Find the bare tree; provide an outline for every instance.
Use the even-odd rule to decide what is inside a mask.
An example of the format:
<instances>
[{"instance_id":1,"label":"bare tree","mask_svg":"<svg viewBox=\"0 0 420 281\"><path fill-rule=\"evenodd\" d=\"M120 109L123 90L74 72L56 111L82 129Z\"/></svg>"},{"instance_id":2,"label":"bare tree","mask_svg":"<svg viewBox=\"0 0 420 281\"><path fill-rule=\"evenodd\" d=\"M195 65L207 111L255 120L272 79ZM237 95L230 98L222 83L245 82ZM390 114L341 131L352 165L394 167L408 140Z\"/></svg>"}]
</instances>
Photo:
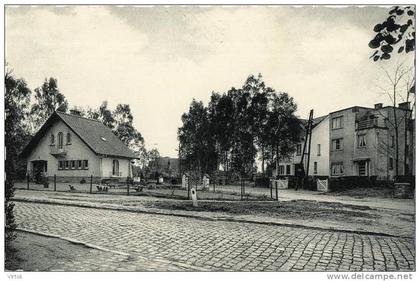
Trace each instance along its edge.
<instances>
[{"instance_id":1,"label":"bare tree","mask_svg":"<svg viewBox=\"0 0 420 281\"><path fill-rule=\"evenodd\" d=\"M382 68L385 74L386 79L384 85L378 87L381 89L381 93L388 96L392 104L392 116L390 117L389 124L394 131L395 139L395 147L394 152L396 176L399 176L400 144L399 138L401 125L404 124L404 156L404 164L406 163L407 157L407 153L406 149L407 145L408 125L409 120L411 117L411 108L405 111L401 119L397 112L397 106L399 101L410 102L411 94L413 90L414 80L413 67L406 67L404 63L399 63L391 70L387 70ZM388 147L385 150L387 154L390 152ZM406 167L404 167L404 174L406 174ZM387 115L383 117L389 118ZM379 111L380 114L383 114Z\"/></svg>"}]
</instances>

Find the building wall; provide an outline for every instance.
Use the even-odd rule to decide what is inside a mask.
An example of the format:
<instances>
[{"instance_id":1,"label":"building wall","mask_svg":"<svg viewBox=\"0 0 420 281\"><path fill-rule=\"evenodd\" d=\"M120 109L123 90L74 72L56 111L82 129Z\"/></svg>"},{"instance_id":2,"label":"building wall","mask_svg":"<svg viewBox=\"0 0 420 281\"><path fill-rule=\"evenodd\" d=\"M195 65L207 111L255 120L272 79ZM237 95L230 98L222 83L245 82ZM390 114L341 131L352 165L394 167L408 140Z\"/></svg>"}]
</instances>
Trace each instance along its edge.
<instances>
[{"instance_id":1,"label":"building wall","mask_svg":"<svg viewBox=\"0 0 420 281\"><path fill-rule=\"evenodd\" d=\"M329 118L330 116L330 141L329 145L330 157L330 174L332 177L341 176L356 176L356 163L354 163L354 154L356 142L356 119L358 115L365 114L369 109L357 107L355 108L351 108L336 112L330 113ZM331 170L334 163L342 163L344 168L343 174L339 175L334 175ZM343 117L343 124L342 128L333 129L333 119L341 116ZM342 138L342 149L338 150L339 151L333 149L333 140Z\"/></svg>"},{"instance_id":2,"label":"building wall","mask_svg":"<svg viewBox=\"0 0 420 281\"><path fill-rule=\"evenodd\" d=\"M31 169L31 161L38 160L44 160L48 162L47 167L47 172L49 176L53 176L54 174L58 177L89 177L92 175L96 177L100 176L99 159L93 151L85 145L83 141L75 134L68 127L65 123L60 120L55 122L45 135L41 139L36 147L31 152L27 159L27 167L29 172ZM74 170L70 169L66 170L58 170L58 160L88 160L89 169L85 170ZM55 137L55 148L58 144L58 138L57 136L59 132L63 132L63 147L67 153L64 157L57 158L51 154L50 136L52 132ZM71 135L71 145L66 145L66 136L69 131Z\"/></svg>"},{"instance_id":3,"label":"building wall","mask_svg":"<svg viewBox=\"0 0 420 281\"><path fill-rule=\"evenodd\" d=\"M396 174L396 158L395 154L397 138L395 136L393 113L393 107L386 107L378 109L359 107L354 107L332 113L314 128L312 132L310 164L309 171L309 175L314 176L314 162L317 162L318 172L316 175L321 176L343 177L348 176L359 176L359 165L363 164L363 161L368 161L366 175L371 176L376 176L378 180L393 179ZM404 141L405 127L404 118L405 110L397 108L398 139L399 147L399 175L404 175L405 164L404 159L405 150ZM295 165L301 161L301 156L295 152L292 156L282 156L279 163L279 172L284 171L283 175L295 175ZM414 174L415 159L414 155L415 147L414 139L415 131L409 131L407 154L408 174ZM370 118L376 122L374 126L367 126L366 129L360 130L356 121L365 120L364 118ZM331 171L334 163L343 163L344 173L337 175L333 175ZM332 127L333 119L340 116L344 119L342 128L334 129ZM342 148L338 151L333 149L333 139L342 139ZM358 135L365 135L366 141L366 147L358 147ZM321 144L321 155L317 156L317 144ZM290 165L290 174L286 174L286 165ZM391 145L391 139L394 135L394 146ZM304 142L304 138L300 143L303 150ZM305 155L304 160L305 169L307 161ZM276 176L275 170L273 175Z\"/></svg>"},{"instance_id":4,"label":"building wall","mask_svg":"<svg viewBox=\"0 0 420 281\"><path fill-rule=\"evenodd\" d=\"M309 176L329 176L330 172L329 167L329 127L330 125L329 116L323 120L312 130L311 145L310 155ZM315 161L317 164L317 173L314 172L314 165ZM318 155L318 144L321 148L320 155Z\"/></svg>"},{"instance_id":5,"label":"building wall","mask_svg":"<svg viewBox=\"0 0 420 281\"><path fill-rule=\"evenodd\" d=\"M394 135L395 143L394 147L389 147L387 152L381 150L377 152L385 156L392 157L394 162L394 169L389 172L391 178L396 175L396 141L394 125L395 121L394 120L393 107L386 107L380 110L381 116L386 116L389 120L386 122L388 130L388 137L390 138ZM405 135L405 128L404 115L406 111L397 108L396 113L397 117L398 137L399 150L398 153L398 163L399 161L398 174L400 175L404 175L405 164L404 161L404 154L406 153L405 142L404 133ZM412 172L413 168L413 163L412 158L414 149L413 144L410 140L412 132L409 133L407 140L408 147L407 151L408 159L408 173Z\"/></svg>"},{"instance_id":6,"label":"building wall","mask_svg":"<svg viewBox=\"0 0 420 281\"><path fill-rule=\"evenodd\" d=\"M340 176L359 176L359 165L361 160L368 160L368 176L375 176L379 179L393 178L396 174L396 159L395 154L396 144L392 148L391 141L393 135L395 144L397 140L395 136L393 114L393 107L388 107L377 109L360 108L352 108L330 114L330 136L330 170L333 163L343 163L344 167L344 173ZM402 121L404 116L405 111L397 108L397 118L399 150L399 174L403 176L404 170L404 155L405 151L404 142L404 137L405 125ZM368 128L363 130L357 130L356 120L359 120L364 115L377 119L377 126ZM343 116L343 128L339 129L332 129L332 119L339 116ZM338 138L343 138L343 149L339 151L332 150L333 140ZM359 147L358 142L358 135L366 135L366 147ZM408 159L410 171L413 162ZM409 144L409 154L413 151ZM393 164L390 163L392 157Z\"/></svg>"},{"instance_id":7,"label":"building wall","mask_svg":"<svg viewBox=\"0 0 420 281\"><path fill-rule=\"evenodd\" d=\"M106 157L108 158L101 158L102 168L102 177L118 177L122 178L131 177L131 162L129 159ZM119 169L120 175L118 176L112 175L113 167L113 160L118 160L119 164Z\"/></svg>"},{"instance_id":8,"label":"building wall","mask_svg":"<svg viewBox=\"0 0 420 281\"><path fill-rule=\"evenodd\" d=\"M329 118L328 116L323 120L312 130L311 145L310 154L309 175L314 176L329 176ZM279 162L279 171L283 170L285 173L279 175L295 175L295 165L301 162L302 154L298 154L296 150L291 157L283 156ZM303 139L300 143L303 154L304 143L304 139L305 133L302 134ZM321 146L321 153L319 156L317 149L318 144L322 145ZM314 173L314 162L317 162L317 174ZM307 157L305 154L304 159L304 165L306 170L307 161ZM287 165L290 165L290 174L287 174ZM309 148L309 143L304 151L307 152ZM280 168L281 166L285 167L282 169Z\"/></svg>"}]
</instances>

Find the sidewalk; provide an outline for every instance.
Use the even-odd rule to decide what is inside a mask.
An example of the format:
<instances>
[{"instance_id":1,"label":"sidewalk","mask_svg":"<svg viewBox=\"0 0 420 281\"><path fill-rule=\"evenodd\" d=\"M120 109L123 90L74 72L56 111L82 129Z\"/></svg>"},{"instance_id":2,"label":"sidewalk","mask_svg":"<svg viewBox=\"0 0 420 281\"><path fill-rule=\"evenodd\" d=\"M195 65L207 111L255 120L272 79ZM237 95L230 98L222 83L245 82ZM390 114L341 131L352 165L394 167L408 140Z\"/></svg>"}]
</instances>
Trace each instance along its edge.
<instances>
[{"instance_id":1,"label":"sidewalk","mask_svg":"<svg viewBox=\"0 0 420 281\"><path fill-rule=\"evenodd\" d=\"M282 190L279 192L281 201L299 200L313 200L321 202L335 202L345 204L355 205L360 206L368 206L372 208L389 209L397 210L402 212L406 212L411 214L415 214L415 201L411 199L384 198L370 197L360 199L348 196L338 195L332 195L328 193L321 193L316 191L300 190L295 190L290 189L286 190Z\"/></svg>"},{"instance_id":2,"label":"sidewalk","mask_svg":"<svg viewBox=\"0 0 420 281\"><path fill-rule=\"evenodd\" d=\"M354 207L359 212L367 216L355 222L344 218L339 220L326 217L322 219L299 218L275 217L263 214L234 214L221 211L215 212L158 208L154 205L169 205L175 203L190 204L185 200L178 200L138 196L79 194L64 192L52 192L17 190L15 196L16 201L76 206L81 207L97 208L164 215L190 217L196 219L229 221L276 225L283 226L302 227L347 232L396 236L413 238L414 232L414 213L415 209L414 200L398 199L393 200L376 198L362 199L349 198L327 195L315 195L310 191L281 190L279 206L283 202L294 204L294 199L301 204L305 202L317 201L321 206L323 202L330 203L336 203L340 207L331 211L350 210ZM199 201L199 206L205 204L210 205L216 201ZM226 204L235 204L240 202L226 202ZM248 202L241 202L241 204L248 204ZM221 205L221 200L216 202Z\"/></svg>"}]
</instances>

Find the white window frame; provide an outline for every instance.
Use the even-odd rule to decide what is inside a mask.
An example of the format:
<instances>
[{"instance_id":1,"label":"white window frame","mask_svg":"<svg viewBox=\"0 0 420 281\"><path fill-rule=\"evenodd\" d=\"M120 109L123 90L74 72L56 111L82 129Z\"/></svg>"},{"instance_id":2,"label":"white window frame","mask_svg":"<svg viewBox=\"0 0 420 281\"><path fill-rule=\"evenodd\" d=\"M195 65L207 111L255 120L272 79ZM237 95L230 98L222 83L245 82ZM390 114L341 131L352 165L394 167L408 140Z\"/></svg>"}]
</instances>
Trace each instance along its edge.
<instances>
[{"instance_id":1,"label":"white window frame","mask_svg":"<svg viewBox=\"0 0 420 281\"><path fill-rule=\"evenodd\" d=\"M116 159L115 158L112 162L112 175L115 176L120 176L119 167L119 161Z\"/></svg>"},{"instance_id":2,"label":"white window frame","mask_svg":"<svg viewBox=\"0 0 420 281\"><path fill-rule=\"evenodd\" d=\"M334 162L336 163L331 163L331 174L332 176L336 176L343 175L344 173L344 166L342 162Z\"/></svg>"},{"instance_id":3,"label":"white window frame","mask_svg":"<svg viewBox=\"0 0 420 281\"><path fill-rule=\"evenodd\" d=\"M296 155L298 156L302 155L302 144L300 143L296 145Z\"/></svg>"},{"instance_id":4,"label":"white window frame","mask_svg":"<svg viewBox=\"0 0 420 281\"><path fill-rule=\"evenodd\" d=\"M279 175L284 175L285 171L285 166L283 165L279 165Z\"/></svg>"},{"instance_id":5,"label":"white window frame","mask_svg":"<svg viewBox=\"0 0 420 281\"><path fill-rule=\"evenodd\" d=\"M332 129L339 129L343 128L343 120L344 120L343 116L339 116L332 118Z\"/></svg>"},{"instance_id":6,"label":"white window frame","mask_svg":"<svg viewBox=\"0 0 420 281\"><path fill-rule=\"evenodd\" d=\"M366 134L361 134L357 136L358 147L361 148L367 147L366 146Z\"/></svg>"},{"instance_id":7,"label":"white window frame","mask_svg":"<svg viewBox=\"0 0 420 281\"><path fill-rule=\"evenodd\" d=\"M343 150L343 138L338 138L336 139L332 139L332 150L335 151L339 151ZM337 140L340 145L340 148L337 149Z\"/></svg>"}]
</instances>

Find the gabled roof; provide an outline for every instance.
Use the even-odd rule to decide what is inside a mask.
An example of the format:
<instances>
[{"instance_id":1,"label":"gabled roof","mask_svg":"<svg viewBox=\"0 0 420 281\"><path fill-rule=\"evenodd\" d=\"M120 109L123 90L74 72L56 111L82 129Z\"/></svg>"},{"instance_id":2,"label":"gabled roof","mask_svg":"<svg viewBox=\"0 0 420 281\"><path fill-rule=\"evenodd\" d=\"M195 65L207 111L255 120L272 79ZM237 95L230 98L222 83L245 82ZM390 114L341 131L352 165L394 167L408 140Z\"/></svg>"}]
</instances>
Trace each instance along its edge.
<instances>
[{"instance_id":1,"label":"gabled roof","mask_svg":"<svg viewBox=\"0 0 420 281\"><path fill-rule=\"evenodd\" d=\"M97 120L85 118L77 115L68 114L61 112L54 112L35 135L21 153L21 157L26 157L38 143L48 130L56 121L61 120L97 155L118 157L134 159L134 158L138 158L112 131L111 129L107 127L101 122Z\"/></svg>"},{"instance_id":2,"label":"gabled roof","mask_svg":"<svg viewBox=\"0 0 420 281\"><path fill-rule=\"evenodd\" d=\"M316 117L318 118L313 118L312 123L312 128L316 127L319 123L320 123L327 117L329 116L327 115L323 115L325 116ZM302 125L303 125L303 129L305 129L308 122L308 120L306 119L299 119Z\"/></svg>"}]
</instances>

